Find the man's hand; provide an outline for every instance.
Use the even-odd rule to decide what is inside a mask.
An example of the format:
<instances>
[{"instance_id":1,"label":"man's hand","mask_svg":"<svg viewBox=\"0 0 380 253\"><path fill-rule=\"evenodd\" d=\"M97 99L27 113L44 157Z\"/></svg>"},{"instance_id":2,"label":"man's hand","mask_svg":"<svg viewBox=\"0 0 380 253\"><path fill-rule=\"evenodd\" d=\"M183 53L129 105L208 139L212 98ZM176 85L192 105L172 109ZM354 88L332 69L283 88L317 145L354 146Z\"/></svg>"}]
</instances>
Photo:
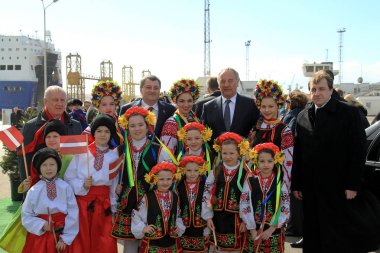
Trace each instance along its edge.
<instances>
[{"instance_id":1,"label":"man's hand","mask_svg":"<svg viewBox=\"0 0 380 253\"><path fill-rule=\"evenodd\" d=\"M293 194L296 199L301 200L303 199L303 196L301 191L293 191Z\"/></svg>"},{"instance_id":2,"label":"man's hand","mask_svg":"<svg viewBox=\"0 0 380 253\"><path fill-rule=\"evenodd\" d=\"M346 199L351 200L349 199L354 199L357 195L357 191L345 190Z\"/></svg>"}]
</instances>

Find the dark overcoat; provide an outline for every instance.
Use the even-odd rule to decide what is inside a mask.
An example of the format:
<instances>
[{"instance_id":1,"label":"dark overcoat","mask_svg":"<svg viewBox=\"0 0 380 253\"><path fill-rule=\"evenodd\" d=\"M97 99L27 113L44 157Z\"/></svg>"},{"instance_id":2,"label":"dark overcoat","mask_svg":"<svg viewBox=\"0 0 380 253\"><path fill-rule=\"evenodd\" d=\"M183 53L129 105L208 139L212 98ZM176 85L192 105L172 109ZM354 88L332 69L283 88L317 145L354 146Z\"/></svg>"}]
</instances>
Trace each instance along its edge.
<instances>
[{"instance_id":1,"label":"dark overcoat","mask_svg":"<svg viewBox=\"0 0 380 253\"><path fill-rule=\"evenodd\" d=\"M310 103L299 114L297 118L292 176L292 190L302 191L304 212L304 252L361 252L353 250L355 238L351 238L346 229L350 223L347 219L346 207L348 203L345 197L345 189L358 191L361 181L361 173L365 160L365 132L360 120L358 109L331 98L327 104L316 113L314 104Z\"/></svg>"}]
</instances>

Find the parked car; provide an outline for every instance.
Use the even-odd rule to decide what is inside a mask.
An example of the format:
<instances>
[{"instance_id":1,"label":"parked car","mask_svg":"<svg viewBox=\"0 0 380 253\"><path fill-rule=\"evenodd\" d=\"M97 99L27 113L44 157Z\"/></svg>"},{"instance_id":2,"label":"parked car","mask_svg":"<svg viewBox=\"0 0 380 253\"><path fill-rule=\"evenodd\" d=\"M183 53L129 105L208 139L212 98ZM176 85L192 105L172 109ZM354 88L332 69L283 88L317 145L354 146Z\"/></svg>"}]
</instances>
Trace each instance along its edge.
<instances>
[{"instance_id":1,"label":"parked car","mask_svg":"<svg viewBox=\"0 0 380 253\"><path fill-rule=\"evenodd\" d=\"M367 150L365 168L363 174L363 187L369 190L380 200L380 122L376 122L376 123L372 125L366 129L368 149Z\"/></svg>"}]
</instances>

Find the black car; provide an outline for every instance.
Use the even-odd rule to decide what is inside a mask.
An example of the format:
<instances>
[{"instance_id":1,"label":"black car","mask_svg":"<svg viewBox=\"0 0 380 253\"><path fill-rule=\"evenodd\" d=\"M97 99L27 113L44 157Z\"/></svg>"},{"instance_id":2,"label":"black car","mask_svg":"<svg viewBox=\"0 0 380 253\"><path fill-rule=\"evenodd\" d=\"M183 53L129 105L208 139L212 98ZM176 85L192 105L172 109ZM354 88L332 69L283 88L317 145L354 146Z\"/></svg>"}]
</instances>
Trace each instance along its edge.
<instances>
[{"instance_id":1,"label":"black car","mask_svg":"<svg viewBox=\"0 0 380 253\"><path fill-rule=\"evenodd\" d=\"M372 125L366 129L367 138L367 142L368 146L367 151L365 167L363 174L364 183L363 187L369 190L380 200L380 122L376 122L376 123Z\"/></svg>"}]
</instances>

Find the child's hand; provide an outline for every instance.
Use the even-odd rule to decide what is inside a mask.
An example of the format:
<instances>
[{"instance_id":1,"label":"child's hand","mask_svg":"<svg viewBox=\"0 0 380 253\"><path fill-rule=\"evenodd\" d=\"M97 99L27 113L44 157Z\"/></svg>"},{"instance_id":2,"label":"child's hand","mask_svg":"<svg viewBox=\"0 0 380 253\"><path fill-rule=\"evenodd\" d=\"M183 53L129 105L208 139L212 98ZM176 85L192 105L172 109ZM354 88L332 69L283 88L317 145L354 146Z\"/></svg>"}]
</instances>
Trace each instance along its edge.
<instances>
[{"instance_id":1,"label":"child's hand","mask_svg":"<svg viewBox=\"0 0 380 253\"><path fill-rule=\"evenodd\" d=\"M43 227L43 230L46 231L50 231L51 229L48 222L46 221Z\"/></svg>"},{"instance_id":2,"label":"child's hand","mask_svg":"<svg viewBox=\"0 0 380 253\"><path fill-rule=\"evenodd\" d=\"M32 179L30 175L28 178L24 180L22 184L23 184L23 192L25 192L29 190L31 186Z\"/></svg>"},{"instance_id":3,"label":"child's hand","mask_svg":"<svg viewBox=\"0 0 380 253\"><path fill-rule=\"evenodd\" d=\"M247 231L246 225L243 221L240 225L239 230L240 233L243 233Z\"/></svg>"},{"instance_id":4,"label":"child's hand","mask_svg":"<svg viewBox=\"0 0 380 253\"><path fill-rule=\"evenodd\" d=\"M257 235L257 231L254 229L252 229L251 231L250 229L252 240L255 241Z\"/></svg>"},{"instance_id":5,"label":"child's hand","mask_svg":"<svg viewBox=\"0 0 380 253\"><path fill-rule=\"evenodd\" d=\"M210 219L207 219L207 225L210 230L214 231L215 229L215 228L212 218L208 218Z\"/></svg>"},{"instance_id":6,"label":"child's hand","mask_svg":"<svg viewBox=\"0 0 380 253\"><path fill-rule=\"evenodd\" d=\"M272 234L275 230L275 227L271 226L269 228L264 231L261 235L261 239L264 240L266 240L270 238Z\"/></svg>"},{"instance_id":7,"label":"child's hand","mask_svg":"<svg viewBox=\"0 0 380 253\"><path fill-rule=\"evenodd\" d=\"M83 185L85 189L89 190L88 189L92 186L92 176L89 177L84 180L84 185Z\"/></svg>"},{"instance_id":8,"label":"child's hand","mask_svg":"<svg viewBox=\"0 0 380 253\"><path fill-rule=\"evenodd\" d=\"M147 234L152 234L155 230L155 226L153 225L146 225L148 226L144 227L142 231L144 234L149 233Z\"/></svg>"},{"instance_id":9,"label":"child's hand","mask_svg":"<svg viewBox=\"0 0 380 253\"><path fill-rule=\"evenodd\" d=\"M175 226L174 233L177 235L179 235L179 230L178 226Z\"/></svg>"},{"instance_id":10,"label":"child's hand","mask_svg":"<svg viewBox=\"0 0 380 253\"><path fill-rule=\"evenodd\" d=\"M116 190L115 191L117 195L120 195L122 191L122 184L118 184L116 187Z\"/></svg>"},{"instance_id":11,"label":"child's hand","mask_svg":"<svg viewBox=\"0 0 380 253\"><path fill-rule=\"evenodd\" d=\"M67 245L64 243L62 239L60 239L57 244L56 247L57 251L60 252L64 251L65 250Z\"/></svg>"}]
</instances>

